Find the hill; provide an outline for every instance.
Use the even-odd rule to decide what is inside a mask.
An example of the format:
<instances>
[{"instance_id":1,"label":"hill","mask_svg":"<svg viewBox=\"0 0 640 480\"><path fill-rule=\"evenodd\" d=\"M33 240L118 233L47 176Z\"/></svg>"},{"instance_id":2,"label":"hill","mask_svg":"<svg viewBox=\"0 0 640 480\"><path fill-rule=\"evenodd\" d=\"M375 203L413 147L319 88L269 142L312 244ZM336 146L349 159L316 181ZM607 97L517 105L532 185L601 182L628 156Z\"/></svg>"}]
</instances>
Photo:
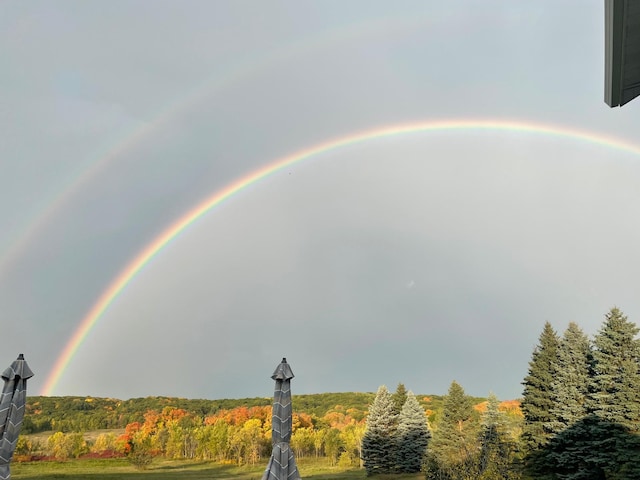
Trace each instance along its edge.
<instances>
[{"instance_id":1,"label":"hill","mask_svg":"<svg viewBox=\"0 0 640 480\"><path fill-rule=\"evenodd\" d=\"M239 407L269 406L272 401L272 397L257 397L253 398L212 400L169 397L147 397L124 400L109 398L68 396L56 397L34 396L28 398L22 433L35 433L45 431L79 432L92 430L125 428L127 424L144 421L144 413L150 410L161 411L167 407L182 409L196 416L204 418L215 414L222 410L229 410ZM304 413L317 418L321 418L332 412L348 412L350 416L358 420L363 419L376 394L371 392L347 392L298 395L292 397L294 412ZM418 395L418 399L427 411L431 421L435 420L442 405L442 396L428 395ZM474 402L479 404L486 399L474 398Z\"/></svg>"}]
</instances>

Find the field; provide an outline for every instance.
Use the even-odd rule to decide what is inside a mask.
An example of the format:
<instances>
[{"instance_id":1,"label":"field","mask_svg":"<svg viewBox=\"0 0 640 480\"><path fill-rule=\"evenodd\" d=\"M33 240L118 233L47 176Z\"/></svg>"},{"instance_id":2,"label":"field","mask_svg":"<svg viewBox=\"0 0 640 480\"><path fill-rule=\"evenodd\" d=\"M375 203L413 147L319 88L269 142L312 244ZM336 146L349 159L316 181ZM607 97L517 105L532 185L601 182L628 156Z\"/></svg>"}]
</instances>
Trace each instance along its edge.
<instances>
[{"instance_id":1,"label":"field","mask_svg":"<svg viewBox=\"0 0 640 480\"><path fill-rule=\"evenodd\" d=\"M263 464L252 467L239 467L206 462L172 461L158 460L145 470L137 470L124 459L111 459L103 460L90 459L86 460L72 460L64 462L46 461L22 463L12 463L11 468L13 480L51 480L55 479L96 480L169 480L177 478L189 480L260 480L267 461ZM324 460L320 461L313 459L301 459L298 463L302 479L323 480L363 480L366 478L364 469L347 469L329 466ZM390 477L400 480L422 480L424 475L395 475ZM380 480L385 480L385 476L375 477Z\"/></svg>"},{"instance_id":2,"label":"field","mask_svg":"<svg viewBox=\"0 0 640 480\"><path fill-rule=\"evenodd\" d=\"M236 467L203 462L163 461L154 462L147 470L137 470L124 459L113 459L101 460L91 459L89 460L72 460L64 462L49 461L11 464L12 478L16 480L25 479L41 480L58 479L128 480L133 479L158 480L168 480L174 478L182 478L192 480L210 479L259 480L262 468Z\"/></svg>"}]
</instances>

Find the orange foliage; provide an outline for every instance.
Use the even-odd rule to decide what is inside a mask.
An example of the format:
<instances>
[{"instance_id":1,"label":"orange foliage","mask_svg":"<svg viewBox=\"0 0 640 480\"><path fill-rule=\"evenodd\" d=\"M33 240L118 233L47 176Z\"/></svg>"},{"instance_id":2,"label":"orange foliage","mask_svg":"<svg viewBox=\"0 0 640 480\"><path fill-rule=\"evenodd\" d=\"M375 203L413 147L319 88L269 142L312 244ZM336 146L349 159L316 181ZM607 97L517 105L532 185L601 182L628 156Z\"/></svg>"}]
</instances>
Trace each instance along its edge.
<instances>
[{"instance_id":1,"label":"orange foliage","mask_svg":"<svg viewBox=\"0 0 640 480\"><path fill-rule=\"evenodd\" d=\"M338 428L339 425L344 425L345 421L345 414L338 412L329 412L322 418L333 428Z\"/></svg>"},{"instance_id":2,"label":"orange foliage","mask_svg":"<svg viewBox=\"0 0 640 480\"><path fill-rule=\"evenodd\" d=\"M230 410L224 409L219 410L216 414L206 417L204 420L205 425L212 425L221 420L230 425L241 426L247 421L251 419L258 419L263 424L271 419L272 411L272 406L256 406L249 408L242 406Z\"/></svg>"},{"instance_id":3,"label":"orange foliage","mask_svg":"<svg viewBox=\"0 0 640 480\"><path fill-rule=\"evenodd\" d=\"M339 412L333 411L327 413L323 418L324 421L328 423L331 428L335 428L339 430L343 430L345 428L350 425L354 425L367 422L364 417L358 421L350 415Z\"/></svg>"},{"instance_id":4,"label":"orange foliage","mask_svg":"<svg viewBox=\"0 0 640 480\"><path fill-rule=\"evenodd\" d=\"M150 435L156 428L159 421L161 417L157 411L153 410L148 410L144 415L144 422L141 429L146 437L147 436Z\"/></svg>"},{"instance_id":5,"label":"orange foliage","mask_svg":"<svg viewBox=\"0 0 640 480\"><path fill-rule=\"evenodd\" d=\"M205 425L214 425L220 418L215 415L211 415L213 416L209 416L205 417L204 422Z\"/></svg>"},{"instance_id":6,"label":"orange foliage","mask_svg":"<svg viewBox=\"0 0 640 480\"><path fill-rule=\"evenodd\" d=\"M174 420L175 421L179 420L188 415L190 415L186 410L178 408L168 406L163 408L162 412L162 416L165 421L170 421Z\"/></svg>"},{"instance_id":7,"label":"orange foliage","mask_svg":"<svg viewBox=\"0 0 640 480\"><path fill-rule=\"evenodd\" d=\"M292 432L299 428L307 428L313 426L312 419L310 415L305 413L295 413L295 411L292 415Z\"/></svg>"},{"instance_id":8,"label":"orange foliage","mask_svg":"<svg viewBox=\"0 0 640 480\"><path fill-rule=\"evenodd\" d=\"M141 424L138 422L133 422L126 425L124 435L131 436L132 436L136 433L141 430Z\"/></svg>"},{"instance_id":9,"label":"orange foliage","mask_svg":"<svg viewBox=\"0 0 640 480\"><path fill-rule=\"evenodd\" d=\"M250 418L255 419L259 419L263 423L271 420L272 412L272 406L271 405L267 406L254 406L249 409Z\"/></svg>"},{"instance_id":10,"label":"orange foliage","mask_svg":"<svg viewBox=\"0 0 640 480\"><path fill-rule=\"evenodd\" d=\"M154 410L149 410L144 413L144 423L133 422L126 425L124 433L117 440L125 445L125 450L129 451L136 435L140 434L144 437L149 437L155 434L165 426L178 422L182 419L190 419L194 416L183 409L172 407L164 407L161 413Z\"/></svg>"},{"instance_id":11,"label":"orange foliage","mask_svg":"<svg viewBox=\"0 0 640 480\"><path fill-rule=\"evenodd\" d=\"M118 443L121 443L123 446L124 453L128 453L132 450L133 439L135 434L140 431L142 425L138 422L133 422L126 425L124 433L117 438Z\"/></svg>"},{"instance_id":12,"label":"orange foliage","mask_svg":"<svg viewBox=\"0 0 640 480\"><path fill-rule=\"evenodd\" d=\"M506 412L515 414L519 416L523 416L520 405L520 401L516 400L508 400L500 403L499 409Z\"/></svg>"},{"instance_id":13,"label":"orange foliage","mask_svg":"<svg viewBox=\"0 0 640 480\"><path fill-rule=\"evenodd\" d=\"M487 406L488 402L486 401L484 401L473 406L473 408L477 411L481 413L483 413L487 410Z\"/></svg>"},{"instance_id":14,"label":"orange foliage","mask_svg":"<svg viewBox=\"0 0 640 480\"><path fill-rule=\"evenodd\" d=\"M522 415L520 408L520 402L517 400L507 400L501 402L498 407L499 411L501 411L518 415ZM475 410L481 413L485 412L487 408L487 400L478 404L474 405Z\"/></svg>"},{"instance_id":15,"label":"orange foliage","mask_svg":"<svg viewBox=\"0 0 640 480\"><path fill-rule=\"evenodd\" d=\"M223 409L218 412L214 417L221 419L230 425L241 425L245 422L250 418L249 411L246 407L239 407L229 410Z\"/></svg>"}]
</instances>

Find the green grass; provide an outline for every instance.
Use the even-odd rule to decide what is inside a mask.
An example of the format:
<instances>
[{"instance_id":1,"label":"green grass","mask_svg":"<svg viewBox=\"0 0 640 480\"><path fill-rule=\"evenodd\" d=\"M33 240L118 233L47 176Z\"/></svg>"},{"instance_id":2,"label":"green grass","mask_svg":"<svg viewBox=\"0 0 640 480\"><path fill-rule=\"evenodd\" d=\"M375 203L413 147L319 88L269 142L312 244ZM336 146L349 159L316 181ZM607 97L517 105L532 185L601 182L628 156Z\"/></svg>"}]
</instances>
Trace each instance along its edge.
<instances>
[{"instance_id":1,"label":"green grass","mask_svg":"<svg viewBox=\"0 0 640 480\"><path fill-rule=\"evenodd\" d=\"M240 467L200 461L171 461L156 459L147 470L137 470L124 459L87 459L62 462L47 461L18 463L11 462L12 480L36 480L68 479L75 480L168 480L177 478L192 480L260 480L268 458L261 465ZM347 469L329 466L325 460L301 459L298 463L302 479L321 480L364 480L366 477L364 469ZM423 475L404 475L402 476L376 477L377 480L399 479L406 480L423 480Z\"/></svg>"},{"instance_id":2,"label":"green grass","mask_svg":"<svg viewBox=\"0 0 640 480\"><path fill-rule=\"evenodd\" d=\"M175 478L182 478L192 480L216 479L225 480L260 480L261 472L264 467L238 467L205 462L172 461L156 460L147 470L137 470L125 459L89 459L85 460L72 460L64 462L45 461L41 462L11 463L12 480L28 479L49 480L53 479L128 480L134 479L141 480L167 480Z\"/></svg>"}]
</instances>

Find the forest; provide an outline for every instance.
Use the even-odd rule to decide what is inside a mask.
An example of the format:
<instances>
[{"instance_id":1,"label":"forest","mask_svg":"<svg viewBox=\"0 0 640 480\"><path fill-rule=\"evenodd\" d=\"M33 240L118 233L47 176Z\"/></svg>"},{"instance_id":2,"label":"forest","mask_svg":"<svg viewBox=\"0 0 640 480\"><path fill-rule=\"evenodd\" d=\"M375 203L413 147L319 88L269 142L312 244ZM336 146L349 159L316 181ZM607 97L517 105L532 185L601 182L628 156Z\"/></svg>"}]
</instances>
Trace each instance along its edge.
<instances>
[{"instance_id":1,"label":"forest","mask_svg":"<svg viewBox=\"0 0 640 480\"><path fill-rule=\"evenodd\" d=\"M363 469L368 476L422 471L427 479L619 479L640 478L640 341L636 339L639 329L617 308L611 308L597 334L591 339L572 321L561 336L546 322L531 356L521 398L501 401L491 394L486 398L469 397L455 380L445 396L415 395L400 382L393 393L383 384L376 393L330 393L293 396L293 432L290 443L297 457L325 457L330 464ZM28 401L23 430L13 459L20 461L55 458L66 459L88 456L123 456L142 469L155 458L195 459L240 465L266 464L271 451L271 398L200 400L154 397L125 400L87 397L31 397Z\"/></svg>"},{"instance_id":2,"label":"forest","mask_svg":"<svg viewBox=\"0 0 640 480\"><path fill-rule=\"evenodd\" d=\"M254 463L270 453L270 421L272 397L259 398L208 400L150 397L124 400L88 397L36 397L28 398L22 433L26 434L17 453L23 456L54 456L58 458L68 458L110 450L123 453L137 442L147 443L143 436L154 437L153 454L178 458L204 458L241 463ZM332 438L341 445L345 443L338 433L358 427L360 436L365 425L367 410L377 394L352 392L294 395L294 437L291 442L297 447L297 455L331 456L331 452L342 453L343 449L332 450ZM167 454L167 436L170 431L177 443L186 441L195 447L197 442L191 435L207 436L214 431L223 439L226 448L214 447L215 454L208 454L205 447L198 447L198 454L188 452ZM419 400L431 423L436 423L445 397L420 395ZM258 430L250 431L256 424L260 423L260 448L251 454L244 444ZM95 442L82 442L83 433L98 431ZM27 443L26 438L43 439L50 434L46 441ZM474 397L470 401L482 406L483 399ZM312 435L318 437L313 447L309 443ZM399 384L399 395L404 389L404 385ZM113 434L118 430L122 430L122 434Z\"/></svg>"}]
</instances>

